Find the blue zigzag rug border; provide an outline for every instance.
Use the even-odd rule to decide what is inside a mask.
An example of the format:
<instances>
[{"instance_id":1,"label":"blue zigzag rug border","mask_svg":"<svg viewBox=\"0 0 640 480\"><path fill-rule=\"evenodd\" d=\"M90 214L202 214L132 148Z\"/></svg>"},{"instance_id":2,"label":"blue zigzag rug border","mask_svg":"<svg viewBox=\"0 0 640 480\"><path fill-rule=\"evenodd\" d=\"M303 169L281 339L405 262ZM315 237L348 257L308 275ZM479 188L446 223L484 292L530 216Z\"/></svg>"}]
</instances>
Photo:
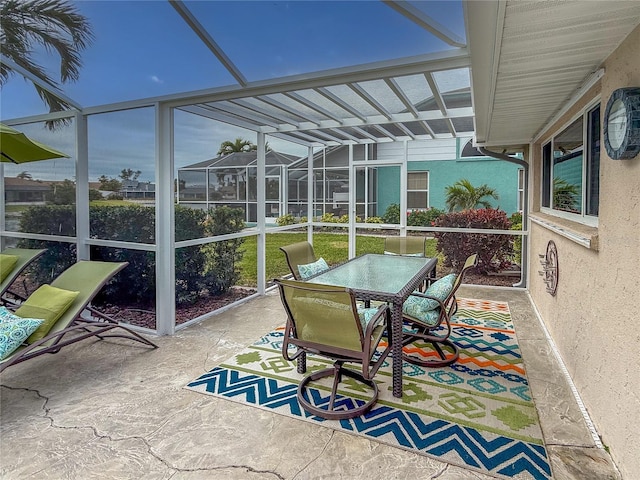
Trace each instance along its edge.
<instances>
[{"instance_id":1,"label":"blue zigzag rug border","mask_svg":"<svg viewBox=\"0 0 640 480\"><path fill-rule=\"evenodd\" d=\"M331 421L311 415L300 407L296 397L297 383L283 381L241 371L222 364L188 384L185 388L201 393L205 393L243 403L282 415L295 417L340 431L370 438L390 446L403 449L485 474L508 479L531 478L537 480L547 480L551 478L551 472L545 447L493 434L486 435L476 429L383 405L377 405L366 415L349 420ZM327 395L314 389L308 389L315 402L323 402ZM352 398L343 400L351 403Z\"/></svg>"}]
</instances>

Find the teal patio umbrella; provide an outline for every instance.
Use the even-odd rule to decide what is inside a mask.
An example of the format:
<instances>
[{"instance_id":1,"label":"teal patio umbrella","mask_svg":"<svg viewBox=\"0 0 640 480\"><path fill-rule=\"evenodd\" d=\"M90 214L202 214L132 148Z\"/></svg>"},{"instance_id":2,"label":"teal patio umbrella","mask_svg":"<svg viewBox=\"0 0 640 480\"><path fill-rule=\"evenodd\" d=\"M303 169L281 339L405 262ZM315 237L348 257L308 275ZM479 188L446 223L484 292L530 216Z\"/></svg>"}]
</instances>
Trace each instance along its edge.
<instances>
[{"instance_id":1,"label":"teal patio umbrella","mask_svg":"<svg viewBox=\"0 0 640 480\"><path fill-rule=\"evenodd\" d=\"M48 146L30 139L24 134L10 127L0 123L0 157L2 162L11 162L15 164L58 158L67 158L70 156Z\"/></svg>"}]
</instances>

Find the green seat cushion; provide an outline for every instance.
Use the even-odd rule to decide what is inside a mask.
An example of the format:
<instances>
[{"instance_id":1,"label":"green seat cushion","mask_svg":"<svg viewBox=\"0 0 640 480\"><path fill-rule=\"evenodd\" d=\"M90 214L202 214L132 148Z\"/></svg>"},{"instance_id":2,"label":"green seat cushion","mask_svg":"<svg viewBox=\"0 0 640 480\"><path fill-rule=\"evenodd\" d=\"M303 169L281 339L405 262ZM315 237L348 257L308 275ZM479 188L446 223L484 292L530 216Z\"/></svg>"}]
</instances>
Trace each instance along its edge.
<instances>
[{"instance_id":1,"label":"green seat cushion","mask_svg":"<svg viewBox=\"0 0 640 480\"><path fill-rule=\"evenodd\" d=\"M329 267L325 260L321 257L316 261L308 264L302 265L298 265L298 269L301 279L305 280L313 276L329 269Z\"/></svg>"},{"instance_id":2,"label":"green seat cushion","mask_svg":"<svg viewBox=\"0 0 640 480\"><path fill-rule=\"evenodd\" d=\"M358 306L357 311L359 318L361 324L364 331L369 323L378 312L378 308L376 307L366 308Z\"/></svg>"},{"instance_id":3,"label":"green seat cushion","mask_svg":"<svg viewBox=\"0 0 640 480\"><path fill-rule=\"evenodd\" d=\"M4 307L0 307L0 360L3 360L10 356L43 322L44 320L28 318L23 318L13 314Z\"/></svg>"},{"instance_id":4,"label":"green seat cushion","mask_svg":"<svg viewBox=\"0 0 640 480\"><path fill-rule=\"evenodd\" d=\"M30 335L26 342L30 344L45 337L56 322L70 306L78 295L79 292L66 290L55 287L46 284L41 286L28 297L14 313L22 318L36 318L44 320L43 324L39 326L37 330Z\"/></svg>"},{"instance_id":5,"label":"green seat cushion","mask_svg":"<svg viewBox=\"0 0 640 480\"><path fill-rule=\"evenodd\" d=\"M0 282L5 280L14 268L18 260L18 257L14 255L4 254L0 254Z\"/></svg>"},{"instance_id":6,"label":"green seat cushion","mask_svg":"<svg viewBox=\"0 0 640 480\"><path fill-rule=\"evenodd\" d=\"M430 298L425 298L418 295L410 295L403 305L403 313L409 316L417 319L429 325L436 325L439 315L438 309L440 305L437 301ZM424 292L425 296L436 298L442 301L446 300L452 291L456 278L456 274L449 274L430 285L428 289Z\"/></svg>"}]
</instances>

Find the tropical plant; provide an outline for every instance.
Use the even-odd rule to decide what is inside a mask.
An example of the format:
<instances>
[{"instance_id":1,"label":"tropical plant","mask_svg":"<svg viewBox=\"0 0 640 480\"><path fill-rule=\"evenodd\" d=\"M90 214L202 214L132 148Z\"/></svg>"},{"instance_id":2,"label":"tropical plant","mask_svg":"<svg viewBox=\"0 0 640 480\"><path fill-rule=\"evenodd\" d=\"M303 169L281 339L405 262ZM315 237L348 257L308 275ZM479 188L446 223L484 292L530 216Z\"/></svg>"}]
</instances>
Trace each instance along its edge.
<instances>
[{"instance_id":1,"label":"tropical plant","mask_svg":"<svg viewBox=\"0 0 640 480\"><path fill-rule=\"evenodd\" d=\"M554 178L553 193L553 208L559 210L570 212L579 213L579 199L580 193L577 185L568 183L565 179L557 178Z\"/></svg>"},{"instance_id":2,"label":"tropical plant","mask_svg":"<svg viewBox=\"0 0 640 480\"><path fill-rule=\"evenodd\" d=\"M26 171L23 171L16 175L16 178L24 179L26 180L30 180L32 179L32 175Z\"/></svg>"},{"instance_id":3,"label":"tropical plant","mask_svg":"<svg viewBox=\"0 0 640 480\"><path fill-rule=\"evenodd\" d=\"M445 188L446 196L446 205L450 212L458 210L466 210L480 208L490 208L491 204L486 198L487 196L498 200L499 196L495 189L489 187L485 184L478 187L473 186L469 180L465 179L461 179L452 185Z\"/></svg>"},{"instance_id":4,"label":"tropical plant","mask_svg":"<svg viewBox=\"0 0 640 480\"><path fill-rule=\"evenodd\" d=\"M0 0L0 49L4 57L20 68L44 82L57 88L59 84L47 72L45 68L36 62L35 55L39 46L45 48L47 52L56 52L60 58L60 82L64 83L78 80L81 66L80 52L88 46L93 38L91 27L87 19L80 14L72 2L64 0ZM67 110L71 105L34 82L34 87L51 112ZM0 86L4 85L14 74L22 72L3 61L0 65ZM69 118L47 122L47 126L52 129L59 125L69 123Z\"/></svg>"},{"instance_id":5,"label":"tropical plant","mask_svg":"<svg viewBox=\"0 0 640 480\"><path fill-rule=\"evenodd\" d=\"M219 151L216 153L219 155L240 152L248 152L257 150L257 146L250 141L239 137L232 141L225 141L221 143Z\"/></svg>"}]
</instances>

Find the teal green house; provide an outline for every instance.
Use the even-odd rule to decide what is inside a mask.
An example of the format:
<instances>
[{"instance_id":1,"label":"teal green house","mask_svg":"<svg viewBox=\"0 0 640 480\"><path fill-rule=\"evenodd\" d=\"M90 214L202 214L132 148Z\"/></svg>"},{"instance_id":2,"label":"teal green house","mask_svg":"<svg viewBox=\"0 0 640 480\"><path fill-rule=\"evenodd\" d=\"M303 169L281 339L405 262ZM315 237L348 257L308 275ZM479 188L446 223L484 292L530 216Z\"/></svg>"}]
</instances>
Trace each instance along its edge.
<instances>
[{"instance_id":1,"label":"teal green house","mask_svg":"<svg viewBox=\"0 0 640 480\"><path fill-rule=\"evenodd\" d=\"M524 192L524 173L522 168L515 164L483 155L470 145L469 140L457 138L454 158L433 159L433 152L425 160L417 160L418 154L411 155L407 165L407 210L430 208L446 209L446 187L450 186L462 179L467 179L476 187L486 184L498 193L499 199L486 198L493 207L503 210L509 215L522 210L522 204ZM378 171L377 205L378 215L382 215L390 204L399 203L400 193L400 167L380 167ZM443 156L449 156L446 151Z\"/></svg>"},{"instance_id":2,"label":"teal green house","mask_svg":"<svg viewBox=\"0 0 640 480\"><path fill-rule=\"evenodd\" d=\"M393 204L401 205L401 190L406 190L407 211L434 208L446 210L446 188L465 178L477 187L485 184L498 193L499 199L488 199L493 207L503 210L509 215L522 210L524 195L524 171L517 164L485 156L473 147L469 138L449 138L425 141L394 142L352 146L352 156L356 195L356 214L363 220L369 217L383 216L389 206ZM348 213L349 193L349 146L323 149L315 153L313 159L314 198L313 215L317 217L330 212L338 217ZM286 212L298 217L307 215L307 158L302 158L287 167L286 181L287 190L283 196L287 200L281 211ZM406 160L406 179L401 179L402 166Z\"/></svg>"}]
</instances>

